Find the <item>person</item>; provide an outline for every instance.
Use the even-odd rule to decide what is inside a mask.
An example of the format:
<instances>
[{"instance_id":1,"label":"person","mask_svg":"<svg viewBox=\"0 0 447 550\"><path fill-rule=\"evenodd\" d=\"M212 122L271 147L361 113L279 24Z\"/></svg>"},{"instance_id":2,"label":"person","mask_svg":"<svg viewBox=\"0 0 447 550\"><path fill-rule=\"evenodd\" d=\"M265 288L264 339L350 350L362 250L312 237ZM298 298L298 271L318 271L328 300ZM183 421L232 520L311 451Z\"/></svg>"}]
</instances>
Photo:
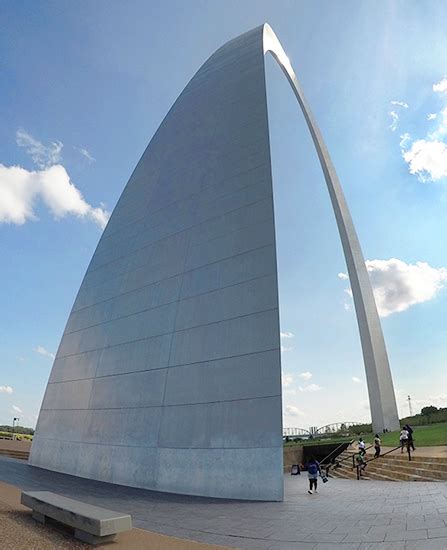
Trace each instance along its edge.
<instances>
[{"instance_id":1,"label":"person","mask_svg":"<svg viewBox=\"0 0 447 550\"><path fill-rule=\"evenodd\" d=\"M408 445L408 438L409 434L407 430L403 427L400 433L401 455L403 452L404 447Z\"/></svg>"},{"instance_id":2,"label":"person","mask_svg":"<svg viewBox=\"0 0 447 550\"><path fill-rule=\"evenodd\" d=\"M315 489L315 493L317 493L317 485L318 475L321 475L321 468L319 462L312 456L307 465L308 476L309 482L309 488L308 493L313 495L313 488Z\"/></svg>"},{"instance_id":3,"label":"person","mask_svg":"<svg viewBox=\"0 0 447 550\"><path fill-rule=\"evenodd\" d=\"M364 455L366 453L362 453L360 450L357 455L355 457L356 463L359 468L359 475L361 476L367 465L365 460Z\"/></svg>"},{"instance_id":4,"label":"person","mask_svg":"<svg viewBox=\"0 0 447 550\"><path fill-rule=\"evenodd\" d=\"M407 424L403 427L407 430L408 434L408 445L413 451L415 450L413 436L413 428L409 425Z\"/></svg>"},{"instance_id":5,"label":"person","mask_svg":"<svg viewBox=\"0 0 447 550\"><path fill-rule=\"evenodd\" d=\"M358 447L359 451L362 455L366 454L366 450L365 443L362 438L359 438Z\"/></svg>"},{"instance_id":6,"label":"person","mask_svg":"<svg viewBox=\"0 0 447 550\"><path fill-rule=\"evenodd\" d=\"M381 440L379 436L379 434L375 434L374 445L375 451L374 458L378 458L380 456L381 448Z\"/></svg>"}]
</instances>

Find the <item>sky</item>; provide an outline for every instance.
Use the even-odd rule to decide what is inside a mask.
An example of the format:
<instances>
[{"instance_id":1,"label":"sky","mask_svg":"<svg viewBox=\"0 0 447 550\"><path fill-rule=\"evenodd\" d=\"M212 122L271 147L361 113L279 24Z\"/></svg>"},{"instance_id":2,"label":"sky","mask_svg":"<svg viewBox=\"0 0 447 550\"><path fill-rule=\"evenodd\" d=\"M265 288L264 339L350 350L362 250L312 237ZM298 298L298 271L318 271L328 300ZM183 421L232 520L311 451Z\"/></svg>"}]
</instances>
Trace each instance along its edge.
<instances>
[{"instance_id":1,"label":"sky","mask_svg":"<svg viewBox=\"0 0 447 550\"><path fill-rule=\"evenodd\" d=\"M177 96L207 57L228 40L267 21L272 26L291 61L325 139L342 184L361 243L382 321L401 417L409 414L408 394L415 413L424 405L447 406L447 330L446 323L447 289L447 57L447 4L441 0L390 2L252 0L130 1L107 0L68 2L19 0L0 3L0 257L0 425L18 416L22 425L34 427L54 357L78 288L108 218L143 151ZM289 86L272 57L266 59L266 67L277 233L282 355L284 427L322 426L332 422L370 420L368 396L357 326L343 255L323 176L305 124Z\"/></svg>"}]
</instances>

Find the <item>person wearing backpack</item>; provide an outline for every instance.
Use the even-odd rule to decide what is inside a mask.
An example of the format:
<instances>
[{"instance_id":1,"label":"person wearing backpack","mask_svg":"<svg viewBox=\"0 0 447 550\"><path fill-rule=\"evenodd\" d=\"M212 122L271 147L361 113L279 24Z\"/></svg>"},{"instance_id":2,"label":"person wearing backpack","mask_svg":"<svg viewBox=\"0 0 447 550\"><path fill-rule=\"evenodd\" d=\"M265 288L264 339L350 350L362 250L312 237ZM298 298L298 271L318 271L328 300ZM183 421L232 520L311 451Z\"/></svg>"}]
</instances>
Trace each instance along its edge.
<instances>
[{"instance_id":1,"label":"person wearing backpack","mask_svg":"<svg viewBox=\"0 0 447 550\"><path fill-rule=\"evenodd\" d=\"M321 475L321 470L319 462L312 456L307 465L307 469L309 482L309 488L308 493L313 495L313 487L316 494L317 492L317 484L318 476Z\"/></svg>"},{"instance_id":2,"label":"person wearing backpack","mask_svg":"<svg viewBox=\"0 0 447 550\"><path fill-rule=\"evenodd\" d=\"M413 451L415 450L413 436L413 429L410 425L406 424L404 427L408 433L408 445Z\"/></svg>"}]
</instances>

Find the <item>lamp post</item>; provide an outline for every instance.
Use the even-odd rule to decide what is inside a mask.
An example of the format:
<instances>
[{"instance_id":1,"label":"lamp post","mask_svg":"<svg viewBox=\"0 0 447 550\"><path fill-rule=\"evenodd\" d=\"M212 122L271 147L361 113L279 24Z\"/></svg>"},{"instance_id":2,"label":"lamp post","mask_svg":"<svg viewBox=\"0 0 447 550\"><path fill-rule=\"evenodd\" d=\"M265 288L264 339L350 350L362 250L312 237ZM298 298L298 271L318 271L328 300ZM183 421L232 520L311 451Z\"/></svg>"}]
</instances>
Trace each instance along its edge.
<instances>
[{"instance_id":1,"label":"lamp post","mask_svg":"<svg viewBox=\"0 0 447 550\"><path fill-rule=\"evenodd\" d=\"M13 418L12 431L12 437L13 441L15 438L14 429L14 425L17 420L17 424L19 420L18 416Z\"/></svg>"}]
</instances>

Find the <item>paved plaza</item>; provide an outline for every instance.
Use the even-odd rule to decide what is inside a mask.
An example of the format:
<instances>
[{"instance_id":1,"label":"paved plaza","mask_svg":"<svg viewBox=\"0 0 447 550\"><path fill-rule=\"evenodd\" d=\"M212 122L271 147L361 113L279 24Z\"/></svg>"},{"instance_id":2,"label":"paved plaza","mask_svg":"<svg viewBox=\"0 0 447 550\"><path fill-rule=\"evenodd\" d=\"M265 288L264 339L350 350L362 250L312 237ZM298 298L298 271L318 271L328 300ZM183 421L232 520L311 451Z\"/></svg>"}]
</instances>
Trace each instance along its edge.
<instances>
[{"instance_id":1,"label":"paved plaza","mask_svg":"<svg viewBox=\"0 0 447 550\"><path fill-rule=\"evenodd\" d=\"M317 495L307 495L307 476L285 476L285 501L280 503L230 501L165 494L102 483L30 467L22 461L0 457L0 480L28 490L49 490L80 500L115 510L130 513L135 527L181 538L238 548L256 550L365 550L369 549L396 550L447 550L447 483L386 482L333 479L320 487Z\"/></svg>"}]
</instances>

